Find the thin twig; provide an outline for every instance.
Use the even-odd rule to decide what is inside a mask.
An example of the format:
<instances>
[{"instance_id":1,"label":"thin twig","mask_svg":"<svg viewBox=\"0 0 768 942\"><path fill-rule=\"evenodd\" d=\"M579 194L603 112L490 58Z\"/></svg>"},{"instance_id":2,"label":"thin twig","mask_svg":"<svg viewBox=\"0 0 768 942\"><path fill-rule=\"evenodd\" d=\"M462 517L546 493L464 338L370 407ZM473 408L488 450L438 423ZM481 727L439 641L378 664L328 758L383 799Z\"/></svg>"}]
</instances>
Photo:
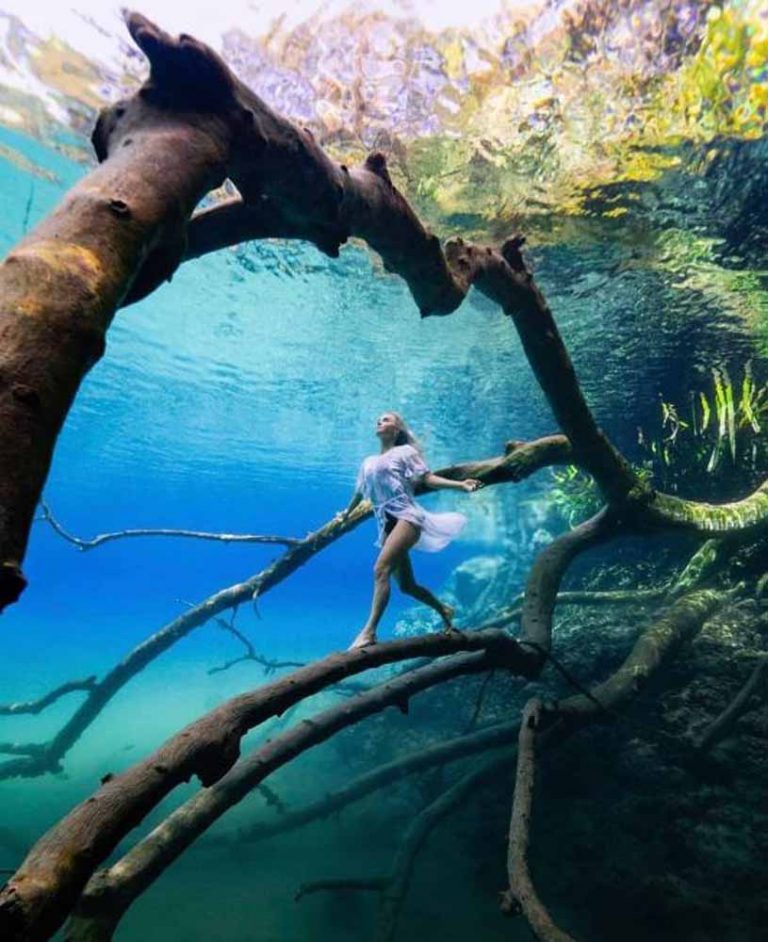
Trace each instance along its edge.
<instances>
[{"instance_id":1,"label":"thin twig","mask_svg":"<svg viewBox=\"0 0 768 942\"><path fill-rule=\"evenodd\" d=\"M472 715L467 725L464 730L465 735L470 733L476 726L482 712L486 694L494 675L494 671L490 671L482 681L478 693Z\"/></svg>"},{"instance_id":2,"label":"thin twig","mask_svg":"<svg viewBox=\"0 0 768 942\"><path fill-rule=\"evenodd\" d=\"M86 551L116 540L126 538L160 536L190 538L229 543L251 543L294 546L302 542L302 538L256 534L236 534L169 528L134 528L100 534L90 539L79 538L67 531L54 517L45 501L41 500L42 515L38 519L48 522L54 531L64 539L74 545L81 551Z\"/></svg>"},{"instance_id":3,"label":"thin twig","mask_svg":"<svg viewBox=\"0 0 768 942\"><path fill-rule=\"evenodd\" d=\"M764 653L759 656L758 662L747 681L729 705L706 729L699 738L697 744L698 750L705 752L712 748L719 742L726 737L739 718L752 708L752 698L759 695L761 699L765 698L768 686L765 682L768 669L768 656Z\"/></svg>"},{"instance_id":4,"label":"thin twig","mask_svg":"<svg viewBox=\"0 0 768 942\"><path fill-rule=\"evenodd\" d=\"M381 877L379 878L349 878L327 879L310 882L301 885L294 896L294 902L298 902L305 896L319 892L331 891L335 892L342 891L369 891L381 892L387 882L387 878Z\"/></svg>"},{"instance_id":5,"label":"thin twig","mask_svg":"<svg viewBox=\"0 0 768 942\"><path fill-rule=\"evenodd\" d=\"M66 694L76 691L91 691L96 683L96 675L83 679L66 682L37 700L0 705L0 715L37 714Z\"/></svg>"}]
</instances>

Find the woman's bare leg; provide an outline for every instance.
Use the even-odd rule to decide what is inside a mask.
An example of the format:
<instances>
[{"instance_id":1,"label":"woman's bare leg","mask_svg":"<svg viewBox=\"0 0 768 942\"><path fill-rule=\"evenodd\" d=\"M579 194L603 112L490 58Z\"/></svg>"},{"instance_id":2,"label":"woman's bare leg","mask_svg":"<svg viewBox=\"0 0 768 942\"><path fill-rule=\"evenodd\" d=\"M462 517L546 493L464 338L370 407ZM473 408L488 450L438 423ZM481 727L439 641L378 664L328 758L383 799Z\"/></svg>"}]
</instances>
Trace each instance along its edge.
<instances>
[{"instance_id":1,"label":"woman's bare leg","mask_svg":"<svg viewBox=\"0 0 768 942\"><path fill-rule=\"evenodd\" d=\"M437 612L442 618L445 630L451 630L453 626L453 619L454 611L453 607L437 599L430 590L418 584L415 580L412 564L407 552L401 559L399 565L394 571L394 576L402 592L415 598Z\"/></svg>"},{"instance_id":2,"label":"woman's bare leg","mask_svg":"<svg viewBox=\"0 0 768 942\"><path fill-rule=\"evenodd\" d=\"M374 565L374 589L371 610L366 623L350 646L351 649L375 642L377 626L386 608L390 595L390 578L393 571L397 569L402 559L419 539L419 529L408 521L399 519L388 536Z\"/></svg>"}]
</instances>

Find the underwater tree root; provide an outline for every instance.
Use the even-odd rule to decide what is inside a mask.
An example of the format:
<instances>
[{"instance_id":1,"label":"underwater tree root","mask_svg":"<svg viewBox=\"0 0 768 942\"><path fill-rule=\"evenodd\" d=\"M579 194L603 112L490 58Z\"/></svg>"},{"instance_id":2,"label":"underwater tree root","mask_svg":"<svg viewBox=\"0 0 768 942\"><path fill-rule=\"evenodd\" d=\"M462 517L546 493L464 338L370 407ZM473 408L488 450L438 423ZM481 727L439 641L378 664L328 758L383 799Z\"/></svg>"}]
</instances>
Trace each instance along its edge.
<instances>
[{"instance_id":1,"label":"underwater tree root","mask_svg":"<svg viewBox=\"0 0 768 942\"><path fill-rule=\"evenodd\" d=\"M251 729L303 699L347 677L378 666L425 655L437 657L462 652L479 652L480 657L468 662L485 671L496 665L528 677L536 676L543 661L538 653L527 651L502 631L468 633L450 632L400 640L331 655L252 692L233 698L176 734L150 756L117 776L106 776L100 789L68 814L35 844L17 873L0 892L0 933L6 942L34 942L48 938L68 914L93 871L114 849L117 844L177 785L196 775L206 787L220 781L238 760L241 738ZM346 725L344 718L354 713L354 700L337 707L342 726ZM397 678L403 685L416 684L418 671ZM430 677L450 668L437 663ZM383 688L397 689L395 681ZM311 733L319 728L309 723ZM401 694L403 706L408 698ZM266 767L260 762L259 773Z\"/></svg>"},{"instance_id":2,"label":"underwater tree root","mask_svg":"<svg viewBox=\"0 0 768 942\"><path fill-rule=\"evenodd\" d=\"M708 751L728 736L740 717L748 713L757 697L763 701L768 693L768 654L763 653L759 656L758 661L747 681L728 706L703 732L696 743L697 749L702 752Z\"/></svg>"},{"instance_id":3,"label":"underwater tree root","mask_svg":"<svg viewBox=\"0 0 768 942\"><path fill-rule=\"evenodd\" d=\"M381 895L373 942L390 942L394 940L399 920L409 887L417 855L431 832L442 820L459 806L471 800L483 785L496 779L502 770L512 764L510 756L506 754L494 758L463 776L416 816L409 826L394 861L392 869Z\"/></svg>"},{"instance_id":4,"label":"underwater tree root","mask_svg":"<svg viewBox=\"0 0 768 942\"><path fill-rule=\"evenodd\" d=\"M289 811L272 821L260 822L240 829L236 836L237 843L258 841L292 830L314 821L324 819L375 792L423 770L447 765L478 753L482 753L514 743L519 731L519 722L515 720L507 723L497 724L482 730L430 746L396 759L357 778L323 798L294 811ZM230 843L232 838L213 840L209 844Z\"/></svg>"},{"instance_id":5,"label":"underwater tree root","mask_svg":"<svg viewBox=\"0 0 768 942\"><path fill-rule=\"evenodd\" d=\"M460 676L486 671L493 666L515 669L518 656L515 643L508 639L499 646L498 638L487 648L444 659L381 684L351 700L301 721L292 728L270 740L236 765L211 787L201 791L175 811L112 867L96 874L88 883L68 931L69 942L80 942L81 938L94 939L91 917L104 924L123 912L178 856L224 813L241 800L271 773L306 750L326 740L335 733L393 705L406 712L409 699L419 692Z\"/></svg>"},{"instance_id":6,"label":"underwater tree root","mask_svg":"<svg viewBox=\"0 0 768 942\"><path fill-rule=\"evenodd\" d=\"M523 913L535 938L541 942L574 942L573 938L558 928L539 899L530 876L528 861L528 854L535 774L535 750L536 730L539 725L543 702L534 697L526 705L521 723L518 744L517 765L508 849L508 863L509 889L502 898L502 911L508 914Z\"/></svg>"},{"instance_id":7,"label":"underwater tree root","mask_svg":"<svg viewBox=\"0 0 768 942\"><path fill-rule=\"evenodd\" d=\"M509 889L502 898L502 910L509 914L523 913L536 939L542 942L573 942L572 938L557 927L536 894L528 869L528 853L533 795L536 751L551 748L560 744L577 730L594 721L615 715L616 710L642 692L650 680L684 643L691 640L710 616L728 599L729 593L700 590L683 596L673 603L666 613L641 634L623 663L607 680L594 687L588 695L581 693L547 707L537 698L532 698L525 706L518 745L518 764L508 846Z\"/></svg>"},{"instance_id":8,"label":"underwater tree root","mask_svg":"<svg viewBox=\"0 0 768 942\"><path fill-rule=\"evenodd\" d=\"M376 891L380 894L373 942L393 942L396 936L399 920L408 892L417 856L432 831L446 816L473 799L481 788L496 779L500 773L513 765L513 757L507 753L490 759L464 775L415 816L408 828L396 854L391 870L386 876L357 879L336 878L319 880L303 885L297 894L296 900L310 892L327 891ZM87 942L83 939L71 942Z\"/></svg>"}]
</instances>

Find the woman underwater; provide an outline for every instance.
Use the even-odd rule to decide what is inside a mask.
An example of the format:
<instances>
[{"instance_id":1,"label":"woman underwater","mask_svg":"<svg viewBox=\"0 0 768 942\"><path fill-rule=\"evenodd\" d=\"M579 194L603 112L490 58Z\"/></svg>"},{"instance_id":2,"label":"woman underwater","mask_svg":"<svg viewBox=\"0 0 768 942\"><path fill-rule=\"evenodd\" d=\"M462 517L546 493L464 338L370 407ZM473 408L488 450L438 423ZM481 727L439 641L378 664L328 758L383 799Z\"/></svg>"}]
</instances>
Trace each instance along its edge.
<instances>
[{"instance_id":1,"label":"woman underwater","mask_svg":"<svg viewBox=\"0 0 768 942\"><path fill-rule=\"evenodd\" d=\"M394 576L401 590L432 608L441 616L446 630L452 629L453 608L437 599L430 591L415 582L409 551L413 548L434 552L440 550L457 535L467 521L463 514L455 513L429 513L413 500L414 489L420 484L433 489L445 488L473 492L482 486L480 481L473 479L454 481L433 474L425 464L415 438L400 415L395 412L385 412L376 422L376 434L380 441L380 453L366 458L361 465L354 493L347 508L337 516L344 521L363 498L372 500L379 531L377 545L382 547L374 566L374 586L371 610L367 621L351 645L351 649L375 643L377 627L390 598L390 576Z\"/></svg>"}]
</instances>

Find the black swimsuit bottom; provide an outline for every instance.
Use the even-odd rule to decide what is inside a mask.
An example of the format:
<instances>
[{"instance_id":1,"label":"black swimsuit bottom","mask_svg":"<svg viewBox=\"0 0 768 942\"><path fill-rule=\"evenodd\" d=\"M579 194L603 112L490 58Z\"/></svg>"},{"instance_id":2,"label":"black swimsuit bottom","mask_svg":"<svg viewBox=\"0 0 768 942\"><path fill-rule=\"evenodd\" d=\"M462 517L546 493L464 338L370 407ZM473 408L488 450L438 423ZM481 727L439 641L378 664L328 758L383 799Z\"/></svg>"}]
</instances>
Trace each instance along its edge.
<instances>
[{"instance_id":1,"label":"black swimsuit bottom","mask_svg":"<svg viewBox=\"0 0 768 942\"><path fill-rule=\"evenodd\" d=\"M384 534L388 535L391 533L398 521L398 519L389 513L385 512L385 517Z\"/></svg>"}]
</instances>

